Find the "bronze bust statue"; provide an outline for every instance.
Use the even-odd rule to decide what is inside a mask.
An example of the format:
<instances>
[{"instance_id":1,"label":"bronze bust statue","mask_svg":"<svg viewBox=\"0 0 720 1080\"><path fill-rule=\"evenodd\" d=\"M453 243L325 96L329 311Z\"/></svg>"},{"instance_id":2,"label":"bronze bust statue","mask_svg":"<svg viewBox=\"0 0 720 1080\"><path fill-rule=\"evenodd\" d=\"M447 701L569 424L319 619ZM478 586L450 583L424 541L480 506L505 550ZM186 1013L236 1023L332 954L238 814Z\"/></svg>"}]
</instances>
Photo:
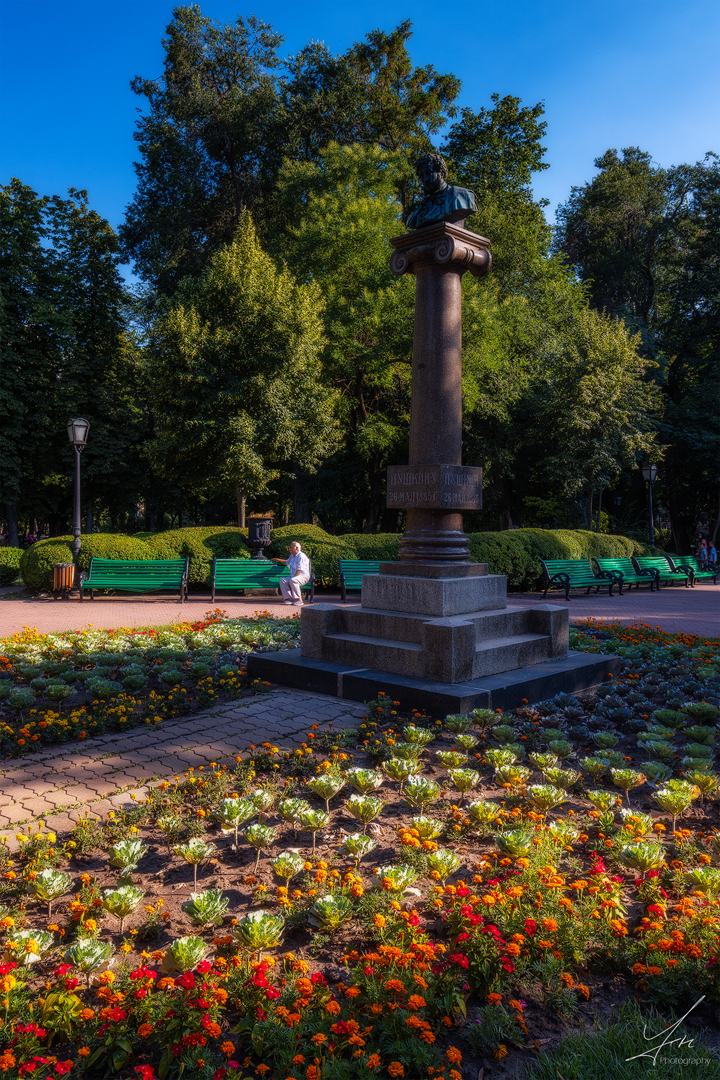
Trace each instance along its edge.
<instances>
[{"instance_id":1,"label":"bronze bust statue","mask_svg":"<svg viewBox=\"0 0 720 1080\"><path fill-rule=\"evenodd\" d=\"M419 158L415 164L416 173L422 184L425 198L411 209L406 225L408 230L415 230L444 221L462 224L464 218L477 211L477 205L474 193L468 189L446 183L447 166L443 158L437 153L430 153Z\"/></svg>"}]
</instances>

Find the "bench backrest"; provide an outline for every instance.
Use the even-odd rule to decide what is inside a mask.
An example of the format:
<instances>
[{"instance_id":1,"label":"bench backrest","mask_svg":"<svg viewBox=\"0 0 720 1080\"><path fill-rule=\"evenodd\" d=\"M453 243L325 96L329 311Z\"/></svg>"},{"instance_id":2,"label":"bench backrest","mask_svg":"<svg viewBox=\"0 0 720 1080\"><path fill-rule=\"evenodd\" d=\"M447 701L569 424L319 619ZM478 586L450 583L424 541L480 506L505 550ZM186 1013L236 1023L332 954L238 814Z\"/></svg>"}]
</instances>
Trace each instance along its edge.
<instances>
[{"instance_id":1,"label":"bench backrest","mask_svg":"<svg viewBox=\"0 0 720 1080\"><path fill-rule=\"evenodd\" d=\"M637 556L632 559L641 569L657 569L661 571L665 571L669 570L669 564L668 559L664 556Z\"/></svg>"},{"instance_id":2,"label":"bench backrest","mask_svg":"<svg viewBox=\"0 0 720 1080\"><path fill-rule=\"evenodd\" d=\"M179 586L187 572L188 558L169 560L121 560L98 558L93 556L90 563L89 578L95 581L104 580L127 580L148 582L167 581Z\"/></svg>"},{"instance_id":3,"label":"bench backrest","mask_svg":"<svg viewBox=\"0 0 720 1080\"><path fill-rule=\"evenodd\" d=\"M678 567L688 567L696 572L701 571L707 568L707 564L703 565L697 557L693 555L685 555L681 556L677 555L668 556L669 561L671 559L673 564Z\"/></svg>"},{"instance_id":4,"label":"bench backrest","mask_svg":"<svg viewBox=\"0 0 720 1080\"><path fill-rule=\"evenodd\" d=\"M594 561L602 571L617 571L624 574L635 575L636 571L630 558L595 558Z\"/></svg>"},{"instance_id":5,"label":"bench backrest","mask_svg":"<svg viewBox=\"0 0 720 1080\"><path fill-rule=\"evenodd\" d=\"M595 577L593 569L588 559L572 560L544 560L540 559L541 563L549 578L559 573L563 573L568 575L570 579L583 577L585 579L589 576Z\"/></svg>"},{"instance_id":6,"label":"bench backrest","mask_svg":"<svg viewBox=\"0 0 720 1080\"><path fill-rule=\"evenodd\" d=\"M290 572L287 566L276 564L266 560L254 559L215 559L213 565L213 575L216 585L227 584L239 584L258 581L273 583L277 583L281 578L290 576Z\"/></svg>"},{"instance_id":7,"label":"bench backrest","mask_svg":"<svg viewBox=\"0 0 720 1080\"><path fill-rule=\"evenodd\" d=\"M379 575L380 560L362 560L338 559L340 574L344 576L346 585L353 583L361 584L363 575Z\"/></svg>"}]
</instances>

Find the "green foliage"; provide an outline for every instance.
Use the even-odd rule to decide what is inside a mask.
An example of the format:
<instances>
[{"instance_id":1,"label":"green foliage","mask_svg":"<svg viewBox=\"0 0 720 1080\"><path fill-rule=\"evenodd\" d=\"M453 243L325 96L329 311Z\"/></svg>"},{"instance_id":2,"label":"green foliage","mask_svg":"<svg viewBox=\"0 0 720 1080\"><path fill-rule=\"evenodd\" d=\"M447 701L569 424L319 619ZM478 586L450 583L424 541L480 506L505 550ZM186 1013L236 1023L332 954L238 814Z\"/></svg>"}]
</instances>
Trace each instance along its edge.
<instances>
[{"instance_id":1,"label":"green foliage","mask_svg":"<svg viewBox=\"0 0 720 1080\"><path fill-rule=\"evenodd\" d=\"M152 553L151 558L168 559L183 557L190 557L188 580L190 585L208 585L211 580L213 558L249 558L250 553L246 543L246 530L241 530L236 527L203 527L170 530L150 536L146 542Z\"/></svg>"},{"instance_id":2,"label":"green foliage","mask_svg":"<svg viewBox=\"0 0 720 1080\"><path fill-rule=\"evenodd\" d=\"M68 536L39 541L30 547L23 553L20 563L20 569L24 583L29 589L52 589L53 579L53 564L57 562L68 563L73 561L70 545L72 537ZM129 560L147 560L155 557L144 543L132 537L118 534L98 534L83 535L79 561L80 570L88 570L91 556L114 559Z\"/></svg>"},{"instance_id":3,"label":"green foliage","mask_svg":"<svg viewBox=\"0 0 720 1080\"><path fill-rule=\"evenodd\" d=\"M0 547L0 587L11 585L15 582L20 575L20 560L23 553L22 549L13 547Z\"/></svg>"},{"instance_id":4,"label":"green foliage","mask_svg":"<svg viewBox=\"0 0 720 1080\"><path fill-rule=\"evenodd\" d=\"M150 451L156 469L167 479L192 480L199 486L235 491L240 519L246 495L262 495L283 470L302 468L311 471L336 448L337 437L335 416L336 394L321 384L319 358L324 342L320 314L324 303L316 283L299 284L286 269L277 270L271 258L262 251L249 212L242 213L233 241L215 255L201 276L183 278L171 303L156 324L153 349L148 358L148 378L152 381L156 432Z\"/></svg>"}]
</instances>

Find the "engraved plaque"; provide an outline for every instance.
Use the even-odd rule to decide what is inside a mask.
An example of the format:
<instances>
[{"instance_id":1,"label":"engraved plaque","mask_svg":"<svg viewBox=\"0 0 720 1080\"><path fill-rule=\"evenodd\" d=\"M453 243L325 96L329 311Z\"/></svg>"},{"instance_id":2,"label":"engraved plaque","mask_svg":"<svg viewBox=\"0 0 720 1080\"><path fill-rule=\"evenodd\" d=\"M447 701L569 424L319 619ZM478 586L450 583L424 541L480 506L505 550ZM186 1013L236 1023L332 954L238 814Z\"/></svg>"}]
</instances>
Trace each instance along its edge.
<instances>
[{"instance_id":1,"label":"engraved plaque","mask_svg":"<svg viewBox=\"0 0 720 1080\"><path fill-rule=\"evenodd\" d=\"M475 510L482 508L482 468L445 465L428 465L424 466L393 466L387 468L387 493L386 504L388 508L406 509Z\"/></svg>"}]
</instances>

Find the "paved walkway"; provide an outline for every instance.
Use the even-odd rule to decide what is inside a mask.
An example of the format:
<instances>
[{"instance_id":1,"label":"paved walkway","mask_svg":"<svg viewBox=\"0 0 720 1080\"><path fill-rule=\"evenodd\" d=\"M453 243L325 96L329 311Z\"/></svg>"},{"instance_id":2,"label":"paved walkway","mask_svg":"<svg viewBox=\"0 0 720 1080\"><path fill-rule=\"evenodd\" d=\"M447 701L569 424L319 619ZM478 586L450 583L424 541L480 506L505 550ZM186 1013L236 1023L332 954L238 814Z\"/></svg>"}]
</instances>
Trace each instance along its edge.
<instances>
[{"instance_id":1,"label":"paved walkway","mask_svg":"<svg viewBox=\"0 0 720 1080\"><path fill-rule=\"evenodd\" d=\"M720 585L702 584L692 589L679 586L664 587L658 593L645 587L624 593L622 597L593 594L586 596L583 591L572 594L568 605L560 594L550 594L545 602L568 607L570 622L590 617L606 621L616 621L624 624L647 623L670 634L681 633L698 635L704 637L720 637ZM508 599L510 604L521 602L543 602L542 593L530 594L511 593Z\"/></svg>"},{"instance_id":2,"label":"paved walkway","mask_svg":"<svg viewBox=\"0 0 720 1080\"><path fill-rule=\"evenodd\" d=\"M26 625L44 633L92 627L99 628L134 627L198 621L214 607L219 607L232 617L247 616L261 610L267 610L277 617L287 617L299 609L285 606L277 597L218 598L213 605L208 597L191 595L183 606L171 599L154 597L115 597L90 601L43 599L19 596L10 589L0 591L0 639L21 631ZM568 606L571 622L589 617L626 623L646 622L670 633L680 632L720 638L720 585L698 585L693 589L676 586L667 587L656 593L645 588L618 596L594 595L586 596L581 592L574 593ZM509 603L543 602L542 593L523 594L510 593ZM318 603L340 603L339 593L320 593L315 596ZM554 593L545 602L566 606L561 594Z\"/></svg>"},{"instance_id":3,"label":"paved walkway","mask_svg":"<svg viewBox=\"0 0 720 1080\"><path fill-rule=\"evenodd\" d=\"M306 740L310 725L332 723L335 730L357 724L366 714L365 706L303 691L279 689L262 696L221 706L190 718L163 722L157 726L107 735L91 740L62 745L0 766L0 829L14 848L16 827L41 818L53 832L68 833L83 816L107 817L108 811L131 805L134 797L142 797L150 784L211 763L229 763L239 752L267 741L283 747L297 746Z\"/></svg>"}]
</instances>

